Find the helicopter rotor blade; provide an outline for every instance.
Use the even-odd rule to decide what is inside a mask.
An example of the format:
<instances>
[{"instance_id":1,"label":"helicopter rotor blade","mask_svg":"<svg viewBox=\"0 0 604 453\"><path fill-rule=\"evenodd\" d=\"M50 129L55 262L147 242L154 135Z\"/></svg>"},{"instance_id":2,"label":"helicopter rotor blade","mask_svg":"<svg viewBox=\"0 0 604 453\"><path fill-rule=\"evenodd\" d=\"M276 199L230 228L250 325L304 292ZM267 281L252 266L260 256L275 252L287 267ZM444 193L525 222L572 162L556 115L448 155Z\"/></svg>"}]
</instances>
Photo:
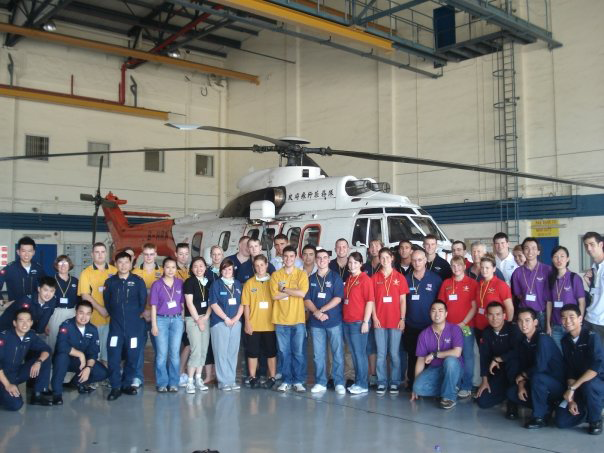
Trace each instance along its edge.
<instances>
[{"instance_id":1,"label":"helicopter rotor blade","mask_svg":"<svg viewBox=\"0 0 604 453\"><path fill-rule=\"evenodd\" d=\"M604 189L603 185L595 184L581 181L562 178L550 177L543 175L515 171L467 164L429 159L383 154L360 152L345 150L338 150L328 149L325 154L330 155L335 155L372 160L422 165L487 173L516 177L572 185L600 189ZM313 153L319 153L316 151L309 151Z\"/></svg>"},{"instance_id":2,"label":"helicopter rotor blade","mask_svg":"<svg viewBox=\"0 0 604 453\"><path fill-rule=\"evenodd\" d=\"M233 135L237 135L246 137L253 138L271 143L277 146L284 146L286 147L290 146L290 143L270 137L238 130L222 128L220 127L197 125L182 125L174 123L165 123L165 125L174 128L182 130L193 130L195 129L228 134Z\"/></svg>"}]
</instances>

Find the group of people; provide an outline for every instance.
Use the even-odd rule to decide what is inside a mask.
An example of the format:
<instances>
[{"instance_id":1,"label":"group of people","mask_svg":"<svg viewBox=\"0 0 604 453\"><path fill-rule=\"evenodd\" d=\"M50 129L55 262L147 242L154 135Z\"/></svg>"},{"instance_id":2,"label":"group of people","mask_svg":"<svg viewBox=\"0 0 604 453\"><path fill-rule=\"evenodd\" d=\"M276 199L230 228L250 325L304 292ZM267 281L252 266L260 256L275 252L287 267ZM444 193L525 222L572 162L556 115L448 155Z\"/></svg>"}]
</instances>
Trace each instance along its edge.
<instances>
[{"instance_id":1,"label":"group of people","mask_svg":"<svg viewBox=\"0 0 604 453\"><path fill-rule=\"evenodd\" d=\"M23 405L17 385L31 378L35 380L31 404L61 405L63 384L66 379L82 393L93 392L95 383L109 379L109 400L137 393L143 383L144 348L149 337L155 352L155 384L158 393L206 391L214 373L221 391L239 390L236 375L240 345L245 359L245 385L306 393L308 338L311 342L314 373L313 393L324 393L330 386L339 394L364 395L374 383L377 394L398 394L403 385L413 399L436 396L442 409L455 407L457 399L473 396L475 347L479 353L480 383L474 397L482 409L507 401L506 418L518 418L518 405L530 406L533 412L526 428L541 428L554 411L558 427L574 426L587 420L590 434L601 434L604 393L604 279L604 239L593 231L583 236L584 247L594 265L583 277L569 270L569 251L561 245L552 250L552 267L539 260L541 247L537 238L528 237L511 252L507 236L500 232L493 237L493 254L486 253L486 244L472 243L469 261L464 241L454 241L450 261L438 255L437 237L426 235L422 248L403 239L394 251L375 240L369 244L367 260L358 252L350 252L346 238L335 241L335 259L327 250L305 244L300 259L284 234L274 237L275 257L268 261L257 238L241 237L237 254L225 258L219 245L211 247L209 265L201 255L190 260L188 243L177 244L175 257L166 257L159 267L154 244L142 246L143 263L133 267L134 251L124 250L115 255L115 267L109 264L104 243L93 244L93 263L77 278L69 274L74 265L65 254L55 260L56 275L51 278L32 260L36 243L27 237L18 241L18 259L0 272L0 290L6 281L9 303L0 320L0 405L16 411ZM346 382L345 375L354 369L354 381Z\"/></svg>"}]
</instances>

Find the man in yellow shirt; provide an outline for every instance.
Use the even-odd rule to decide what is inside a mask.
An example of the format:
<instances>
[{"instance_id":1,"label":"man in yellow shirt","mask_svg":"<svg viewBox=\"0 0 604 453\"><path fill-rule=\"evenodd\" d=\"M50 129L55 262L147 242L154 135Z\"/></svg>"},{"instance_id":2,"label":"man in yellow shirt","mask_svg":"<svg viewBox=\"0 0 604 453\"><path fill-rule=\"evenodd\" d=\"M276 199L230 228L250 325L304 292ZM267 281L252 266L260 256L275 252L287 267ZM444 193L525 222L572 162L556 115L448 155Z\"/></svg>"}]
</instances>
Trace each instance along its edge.
<instances>
[{"instance_id":1,"label":"man in yellow shirt","mask_svg":"<svg viewBox=\"0 0 604 453\"><path fill-rule=\"evenodd\" d=\"M91 323L98 328L100 347L100 355L99 360L107 364L107 342L109 327L109 316L104 305L103 292L105 281L110 277L116 274L117 270L115 267L107 263L107 250L105 244L101 242L97 242L93 246L92 252L93 264L82 271L79 278L78 290L78 294L82 299L90 302L94 308L91 319Z\"/></svg>"},{"instance_id":2,"label":"man in yellow shirt","mask_svg":"<svg viewBox=\"0 0 604 453\"><path fill-rule=\"evenodd\" d=\"M270 282L271 295L274 303L272 317L275 328L279 350L282 360L282 368L283 381L278 390L284 392L288 390L293 386L294 390L301 393L306 391L304 384L306 380L305 335L306 335L305 322L304 299L309 287L308 277L304 271L295 267L296 251L292 246L286 246L283 251L283 267L272 274Z\"/></svg>"},{"instance_id":3,"label":"man in yellow shirt","mask_svg":"<svg viewBox=\"0 0 604 453\"><path fill-rule=\"evenodd\" d=\"M150 334L151 328L151 311L149 303L149 296L151 285L157 280L162 277L162 268L156 264L157 253L155 244L147 243L143 245L142 255L143 253L143 264L132 269L132 273L140 277L144 280L147 291L147 303L144 311L142 315L146 325L139 356L135 378L133 379L132 386L138 388L143 385L144 379L143 369L144 365L144 352L147 342L147 338L150 337L154 352L156 347L155 342L155 337Z\"/></svg>"}]
</instances>

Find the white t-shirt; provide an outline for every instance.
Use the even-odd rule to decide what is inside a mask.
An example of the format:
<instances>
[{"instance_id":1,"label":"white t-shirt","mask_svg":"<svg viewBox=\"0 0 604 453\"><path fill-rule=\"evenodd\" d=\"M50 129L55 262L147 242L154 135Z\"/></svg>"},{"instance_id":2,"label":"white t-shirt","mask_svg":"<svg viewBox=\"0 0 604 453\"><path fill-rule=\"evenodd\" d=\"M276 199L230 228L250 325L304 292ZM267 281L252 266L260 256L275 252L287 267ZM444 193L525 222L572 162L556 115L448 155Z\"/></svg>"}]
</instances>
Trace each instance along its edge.
<instances>
[{"instance_id":1,"label":"white t-shirt","mask_svg":"<svg viewBox=\"0 0 604 453\"><path fill-rule=\"evenodd\" d=\"M518 266L514 258L512 253L508 253L508 255L505 259L501 260L500 258L496 256L496 265L497 267L503 275L507 284L510 285L512 275L514 271Z\"/></svg>"},{"instance_id":2,"label":"white t-shirt","mask_svg":"<svg viewBox=\"0 0 604 453\"><path fill-rule=\"evenodd\" d=\"M85 326L82 327L78 326L77 327L79 331L80 331L83 336L85 331Z\"/></svg>"},{"instance_id":3,"label":"white t-shirt","mask_svg":"<svg viewBox=\"0 0 604 453\"><path fill-rule=\"evenodd\" d=\"M604 326L604 261L598 264L594 263L593 262L592 267L594 282L594 286L590 291L592 300L589 306L586 310L585 320L593 324Z\"/></svg>"}]
</instances>

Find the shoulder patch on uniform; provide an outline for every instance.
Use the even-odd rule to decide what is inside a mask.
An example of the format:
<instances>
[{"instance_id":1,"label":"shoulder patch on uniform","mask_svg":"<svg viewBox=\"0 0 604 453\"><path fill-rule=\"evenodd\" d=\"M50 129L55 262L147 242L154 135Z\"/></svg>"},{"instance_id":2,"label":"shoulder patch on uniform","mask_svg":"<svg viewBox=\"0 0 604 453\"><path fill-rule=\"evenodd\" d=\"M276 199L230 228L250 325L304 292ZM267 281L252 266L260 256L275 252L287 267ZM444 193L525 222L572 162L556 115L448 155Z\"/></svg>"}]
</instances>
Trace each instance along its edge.
<instances>
[{"instance_id":1,"label":"shoulder patch on uniform","mask_svg":"<svg viewBox=\"0 0 604 453\"><path fill-rule=\"evenodd\" d=\"M60 331L60 333L66 334L68 331L69 330L65 327L61 327L59 331Z\"/></svg>"},{"instance_id":2,"label":"shoulder patch on uniform","mask_svg":"<svg viewBox=\"0 0 604 453\"><path fill-rule=\"evenodd\" d=\"M29 308L29 304L25 303L24 305L23 303L23 308L28 309Z\"/></svg>"},{"instance_id":3,"label":"shoulder patch on uniform","mask_svg":"<svg viewBox=\"0 0 604 453\"><path fill-rule=\"evenodd\" d=\"M0 339L0 347L4 345L4 340L2 339Z\"/></svg>"},{"instance_id":4,"label":"shoulder patch on uniform","mask_svg":"<svg viewBox=\"0 0 604 453\"><path fill-rule=\"evenodd\" d=\"M7 270L3 269L1 270L0 271L0 275L3 275L7 272L5 271Z\"/></svg>"}]
</instances>

